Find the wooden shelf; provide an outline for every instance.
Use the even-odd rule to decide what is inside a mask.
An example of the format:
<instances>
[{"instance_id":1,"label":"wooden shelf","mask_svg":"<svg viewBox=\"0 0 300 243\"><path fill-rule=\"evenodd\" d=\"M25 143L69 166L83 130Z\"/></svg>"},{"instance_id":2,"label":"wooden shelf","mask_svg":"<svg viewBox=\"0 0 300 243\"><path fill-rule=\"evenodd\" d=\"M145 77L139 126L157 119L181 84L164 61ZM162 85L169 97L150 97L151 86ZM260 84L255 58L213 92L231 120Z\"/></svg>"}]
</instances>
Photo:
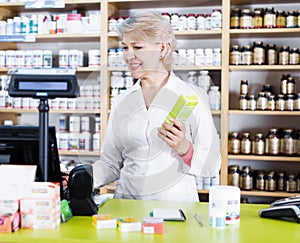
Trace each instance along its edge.
<instances>
[{"instance_id":1,"label":"wooden shelf","mask_svg":"<svg viewBox=\"0 0 300 243\"><path fill-rule=\"evenodd\" d=\"M290 162L294 162L299 163L300 161L300 157L296 157L280 156L270 156L264 155L260 156L256 155L228 155L228 159L235 160L243 160L260 161L267 161Z\"/></svg>"},{"instance_id":2,"label":"wooden shelf","mask_svg":"<svg viewBox=\"0 0 300 243\"><path fill-rule=\"evenodd\" d=\"M161 10L162 12L163 8L178 7L189 7L208 6L221 6L223 1L219 0L187 0L181 1L183 0L162 0L164 1L158 0L108 0L108 3L119 9L136 9L153 8L157 8Z\"/></svg>"},{"instance_id":3,"label":"wooden shelf","mask_svg":"<svg viewBox=\"0 0 300 243\"><path fill-rule=\"evenodd\" d=\"M232 38L251 37L258 36L277 37L295 37L300 36L300 28L273 28L269 29L267 28L263 28L261 29L230 29L230 34Z\"/></svg>"},{"instance_id":4,"label":"wooden shelf","mask_svg":"<svg viewBox=\"0 0 300 243\"><path fill-rule=\"evenodd\" d=\"M99 72L101 71L101 67L78 67L77 69L76 67L76 72L91 72L95 71ZM7 73L9 69L10 68L0 68L0 73ZM54 68L58 68L60 67L56 67Z\"/></svg>"},{"instance_id":5,"label":"wooden shelf","mask_svg":"<svg viewBox=\"0 0 300 243\"><path fill-rule=\"evenodd\" d=\"M286 70L298 70L300 69L300 65L230 65L229 67L230 71L262 71L269 70L282 72Z\"/></svg>"},{"instance_id":6,"label":"wooden shelf","mask_svg":"<svg viewBox=\"0 0 300 243\"><path fill-rule=\"evenodd\" d=\"M61 109L62 110L52 109L50 107L50 113L67 114L99 114L100 112L101 111L96 109L88 110L75 110L69 109L71 110ZM0 113L38 113L38 108L34 109L35 108L30 109L26 109L8 108L1 108L0 111Z\"/></svg>"},{"instance_id":7,"label":"wooden shelf","mask_svg":"<svg viewBox=\"0 0 300 243\"><path fill-rule=\"evenodd\" d=\"M100 156L100 151L85 151L73 150L75 151L71 150L59 150L59 155L74 156Z\"/></svg>"},{"instance_id":8,"label":"wooden shelf","mask_svg":"<svg viewBox=\"0 0 300 243\"><path fill-rule=\"evenodd\" d=\"M215 70L221 70L221 66L181 66L183 67L174 66L173 69L175 71L183 71L200 70L210 70L208 71ZM128 68L126 67L109 67L108 70L111 71L128 71Z\"/></svg>"},{"instance_id":9,"label":"wooden shelf","mask_svg":"<svg viewBox=\"0 0 300 243\"><path fill-rule=\"evenodd\" d=\"M240 110L229 110L228 112L229 114L238 115L262 115L279 116L300 116L300 111L266 111L258 110L252 111L244 110L246 111Z\"/></svg>"}]
</instances>

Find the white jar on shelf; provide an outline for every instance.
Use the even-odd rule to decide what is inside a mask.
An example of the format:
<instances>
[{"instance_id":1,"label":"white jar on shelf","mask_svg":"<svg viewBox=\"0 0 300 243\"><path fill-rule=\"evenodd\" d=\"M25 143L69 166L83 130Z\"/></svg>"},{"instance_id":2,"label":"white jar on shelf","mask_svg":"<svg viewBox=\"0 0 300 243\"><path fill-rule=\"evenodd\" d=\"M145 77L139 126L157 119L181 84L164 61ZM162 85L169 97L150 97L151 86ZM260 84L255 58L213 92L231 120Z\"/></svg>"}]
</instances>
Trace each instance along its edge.
<instances>
[{"instance_id":1,"label":"white jar on shelf","mask_svg":"<svg viewBox=\"0 0 300 243\"><path fill-rule=\"evenodd\" d=\"M210 87L211 81L211 77L209 75L209 71L203 70L201 72L200 70L200 75L198 77L198 85L199 87L204 89L206 93L207 92L208 92Z\"/></svg>"},{"instance_id":2,"label":"white jar on shelf","mask_svg":"<svg viewBox=\"0 0 300 243\"><path fill-rule=\"evenodd\" d=\"M209 98L210 108L213 110L220 110L221 106L221 105L220 101L221 97L219 89L219 86L212 86L211 85L210 90L208 94Z\"/></svg>"},{"instance_id":3,"label":"white jar on shelf","mask_svg":"<svg viewBox=\"0 0 300 243\"><path fill-rule=\"evenodd\" d=\"M195 65L198 66L204 66L205 61L204 60L205 56L204 55L204 49L202 48L197 48L195 51Z\"/></svg>"}]
</instances>

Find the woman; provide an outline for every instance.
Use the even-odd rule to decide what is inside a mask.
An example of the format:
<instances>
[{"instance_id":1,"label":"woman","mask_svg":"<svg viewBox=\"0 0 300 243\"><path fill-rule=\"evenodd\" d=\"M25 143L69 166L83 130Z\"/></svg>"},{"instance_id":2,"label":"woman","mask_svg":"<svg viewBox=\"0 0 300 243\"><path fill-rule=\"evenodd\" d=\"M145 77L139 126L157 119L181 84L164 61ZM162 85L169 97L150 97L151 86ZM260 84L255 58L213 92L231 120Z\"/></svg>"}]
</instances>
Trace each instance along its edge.
<instances>
[{"instance_id":1,"label":"woman","mask_svg":"<svg viewBox=\"0 0 300 243\"><path fill-rule=\"evenodd\" d=\"M175 49L175 38L169 22L159 14L148 12L141 12L132 15L118 27L124 50L124 59L128 66L133 78L138 80L127 92L117 97L113 104L100 159L94 163L94 180L95 186L101 186L117 180L117 185L114 198L184 201L199 201L196 187L195 176L213 176L218 174L220 168L219 143L211 115L206 94L198 88L183 81L172 72L172 54ZM198 104L184 124L173 118L170 124L164 121L180 95L197 95Z\"/></svg>"}]
</instances>

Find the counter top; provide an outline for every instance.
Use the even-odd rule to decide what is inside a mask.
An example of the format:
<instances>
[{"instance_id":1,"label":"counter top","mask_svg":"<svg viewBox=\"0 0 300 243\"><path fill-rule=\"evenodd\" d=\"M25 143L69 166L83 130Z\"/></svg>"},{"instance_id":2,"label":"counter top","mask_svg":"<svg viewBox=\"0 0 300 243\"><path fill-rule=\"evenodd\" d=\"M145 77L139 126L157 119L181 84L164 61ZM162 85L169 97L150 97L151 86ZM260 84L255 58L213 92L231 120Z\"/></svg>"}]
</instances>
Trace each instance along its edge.
<instances>
[{"instance_id":1,"label":"counter top","mask_svg":"<svg viewBox=\"0 0 300 243\"><path fill-rule=\"evenodd\" d=\"M240 242L244 243L251 242L299 242L300 236L300 224L293 222L261 218L258 215L259 210L268 206L259 204L241 204L241 220L240 224L228 226L224 229L214 229L209 227L208 216L208 203L195 203L173 202L112 199L107 202L99 209L99 213L112 213L115 217L128 216L134 216L140 221L144 216L148 216L150 211L154 208L160 207L171 208L181 208L185 213L187 218L186 222L165 222L165 233L162 235L151 235L140 232L121 232L116 229L96 229L92 224L91 217L85 216L78 216L74 217L69 221L52 230L44 230L22 229L10 234L4 233L0 233L0 242L13 242L32 243L36 242L43 243L49 243L62 242L66 243L73 242L127 242L133 243L148 242L163 243L168 242L172 243L179 242L211 242L215 243L220 242L226 242L231 243ZM193 217L194 213L198 213L204 225L202 228Z\"/></svg>"}]
</instances>

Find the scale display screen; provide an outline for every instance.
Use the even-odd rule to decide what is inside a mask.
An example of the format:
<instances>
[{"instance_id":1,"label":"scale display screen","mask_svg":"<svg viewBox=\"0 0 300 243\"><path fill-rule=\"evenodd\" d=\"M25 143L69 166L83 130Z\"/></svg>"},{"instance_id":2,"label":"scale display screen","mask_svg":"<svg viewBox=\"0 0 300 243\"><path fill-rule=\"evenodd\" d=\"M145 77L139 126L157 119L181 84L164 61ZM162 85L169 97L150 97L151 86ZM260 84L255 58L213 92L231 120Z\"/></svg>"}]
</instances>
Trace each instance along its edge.
<instances>
[{"instance_id":1,"label":"scale display screen","mask_svg":"<svg viewBox=\"0 0 300 243\"><path fill-rule=\"evenodd\" d=\"M20 90L29 91L27 90L36 91L58 91L56 90L63 91L67 91L68 89L68 82L53 82L49 81L45 82L39 81L41 82L27 81L19 81L18 84L18 89Z\"/></svg>"}]
</instances>

